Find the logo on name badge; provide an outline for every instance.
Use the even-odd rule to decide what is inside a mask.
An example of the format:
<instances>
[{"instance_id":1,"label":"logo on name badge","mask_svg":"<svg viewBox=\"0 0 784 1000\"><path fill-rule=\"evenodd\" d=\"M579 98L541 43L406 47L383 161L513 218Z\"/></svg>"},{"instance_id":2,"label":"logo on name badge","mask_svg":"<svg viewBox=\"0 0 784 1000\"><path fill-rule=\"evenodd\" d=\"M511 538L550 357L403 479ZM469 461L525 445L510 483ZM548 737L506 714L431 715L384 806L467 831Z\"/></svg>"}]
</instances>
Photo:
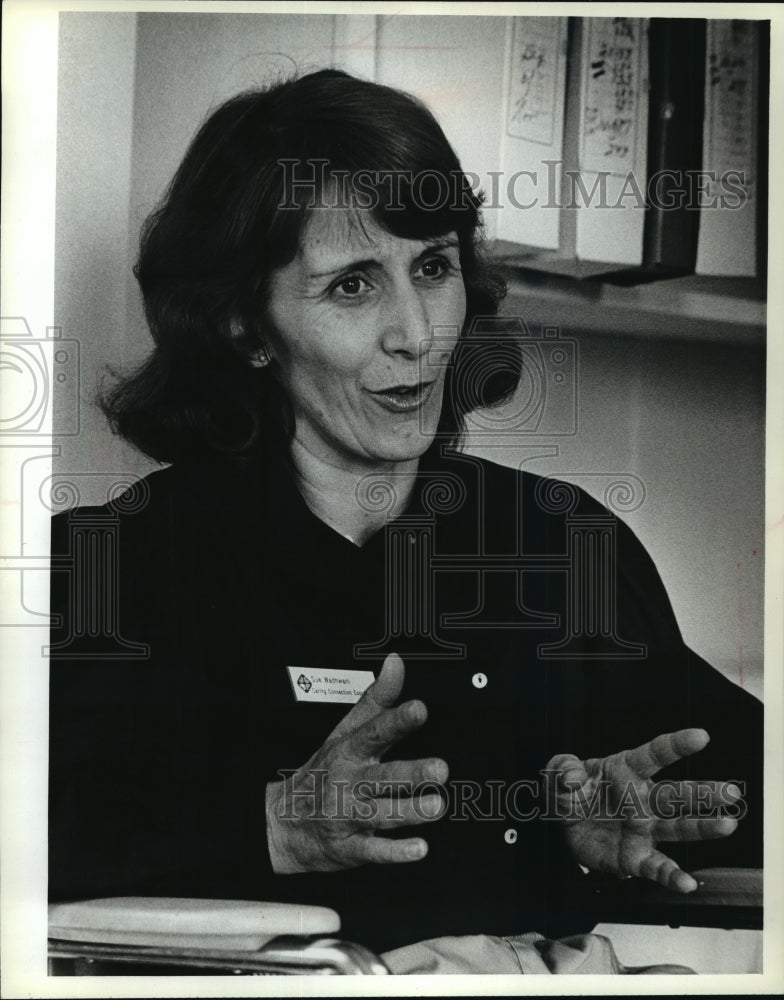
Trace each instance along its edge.
<instances>
[{"instance_id":1,"label":"logo on name badge","mask_svg":"<svg viewBox=\"0 0 784 1000\"><path fill-rule=\"evenodd\" d=\"M286 666L295 699L299 702L345 704L355 704L376 677L371 670L306 668L294 666Z\"/></svg>"}]
</instances>

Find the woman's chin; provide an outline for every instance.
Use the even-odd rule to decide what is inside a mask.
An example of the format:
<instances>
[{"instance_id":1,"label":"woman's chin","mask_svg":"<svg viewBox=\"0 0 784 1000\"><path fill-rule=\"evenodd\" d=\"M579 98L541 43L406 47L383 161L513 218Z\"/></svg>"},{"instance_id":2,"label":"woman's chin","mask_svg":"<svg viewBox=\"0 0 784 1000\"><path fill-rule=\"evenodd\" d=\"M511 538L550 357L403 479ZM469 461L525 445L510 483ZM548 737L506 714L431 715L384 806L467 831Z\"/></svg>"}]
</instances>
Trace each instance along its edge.
<instances>
[{"instance_id":1,"label":"woman's chin","mask_svg":"<svg viewBox=\"0 0 784 1000\"><path fill-rule=\"evenodd\" d=\"M425 453L432 443L435 437L435 431L431 434L427 434L418 428L415 432L409 435L399 437L390 435L384 440L378 441L370 451L378 459L386 463L404 463L417 460Z\"/></svg>"}]
</instances>

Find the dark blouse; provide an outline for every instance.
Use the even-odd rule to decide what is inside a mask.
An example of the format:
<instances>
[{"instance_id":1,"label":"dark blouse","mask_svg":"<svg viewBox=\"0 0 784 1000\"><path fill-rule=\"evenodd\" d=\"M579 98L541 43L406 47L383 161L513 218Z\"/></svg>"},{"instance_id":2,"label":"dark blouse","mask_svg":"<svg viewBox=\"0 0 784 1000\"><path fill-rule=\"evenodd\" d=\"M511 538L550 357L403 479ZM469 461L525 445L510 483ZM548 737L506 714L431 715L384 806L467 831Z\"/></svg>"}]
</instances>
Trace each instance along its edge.
<instances>
[{"instance_id":1,"label":"dark blouse","mask_svg":"<svg viewBox=\"0 0 784 1000\"><path fill-rule=\"evenodd\" d=\"M220 459L155 472L117 502L58 515L53 519L50 829L50 898L151 894L295 901L333 906L342 916L344 934L379 951L440 934L542 932L552 937L591 926L582 875L565 850L560 823L545 818L543 767L556 752L601 757L679 728L702 726L713 736L708 749L659 776L744 781L748 816L728 841L664 846L687 870L717 864L762 866L762 705L685 647L656 567L630 529L582 491L472 457L435 451L424 458L409 510L359 548L310 514L284 465L266 458L248 466ZM392 650L406 662L404 698L419 697L430 710L427 725L388 754L389 758L440 755L451 766L447 817L413 832L427 837L431 849L425 861L334 873L275 876L266 850L265 784L308 760L348 709L346 705L297 701L286 667L374 670ZM383 505L382 493L370 492L363 502Z\"/></svg>"}]
</instances>

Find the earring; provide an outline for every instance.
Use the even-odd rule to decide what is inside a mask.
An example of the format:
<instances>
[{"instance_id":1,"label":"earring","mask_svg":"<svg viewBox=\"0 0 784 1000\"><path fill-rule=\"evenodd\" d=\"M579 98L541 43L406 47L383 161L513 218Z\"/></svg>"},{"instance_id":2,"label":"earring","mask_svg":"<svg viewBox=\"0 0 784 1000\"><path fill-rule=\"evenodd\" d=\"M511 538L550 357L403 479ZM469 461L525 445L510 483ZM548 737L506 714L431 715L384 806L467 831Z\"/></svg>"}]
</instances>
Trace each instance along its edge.
<instances>
[{"instance_id":1,"label":"earring","mask_svg":"<svg viewBox=\"0 0 784 1000\"><path fill-rule=\"evenodd\" d=\"M271 358L265 345L262 345L259 349L252 363L254 367L265 367L270 364Z\"/></svg>"}]
</instances>

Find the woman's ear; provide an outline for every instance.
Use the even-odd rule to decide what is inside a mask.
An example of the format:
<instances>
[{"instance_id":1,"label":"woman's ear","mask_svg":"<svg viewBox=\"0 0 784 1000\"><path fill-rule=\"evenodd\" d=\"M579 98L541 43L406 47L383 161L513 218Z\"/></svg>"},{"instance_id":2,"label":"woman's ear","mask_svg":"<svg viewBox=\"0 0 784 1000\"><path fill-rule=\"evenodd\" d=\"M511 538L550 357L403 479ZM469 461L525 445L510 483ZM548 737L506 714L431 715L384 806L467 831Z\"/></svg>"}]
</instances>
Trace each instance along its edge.
<instances>
[{"instance_id":1,"label":"woman's ear","mask_svg":"<svg viewBox=\"0 0 784 1000\"><path fill-rule=\"evenodd\" d=\"M268 366L272 358L266 345L262 343L258 349L251 353L249 359L252 366L258 368ZM230 321L230 331L232 339L238 346L242 345L247 339L246 334L241 321L235 318Z\"/></svg>"},{"instance_id":2,"label":"woman's ear","mask_svg":"<svg viewBox=\"0 0 784 1000\"><path fill-rule=\"evenodd\" d=\"M262 344L256 352L251 358L251 366L258 368L265 367L270 364L271 359L267 346Z\"/></svg>"}]
</instances>

